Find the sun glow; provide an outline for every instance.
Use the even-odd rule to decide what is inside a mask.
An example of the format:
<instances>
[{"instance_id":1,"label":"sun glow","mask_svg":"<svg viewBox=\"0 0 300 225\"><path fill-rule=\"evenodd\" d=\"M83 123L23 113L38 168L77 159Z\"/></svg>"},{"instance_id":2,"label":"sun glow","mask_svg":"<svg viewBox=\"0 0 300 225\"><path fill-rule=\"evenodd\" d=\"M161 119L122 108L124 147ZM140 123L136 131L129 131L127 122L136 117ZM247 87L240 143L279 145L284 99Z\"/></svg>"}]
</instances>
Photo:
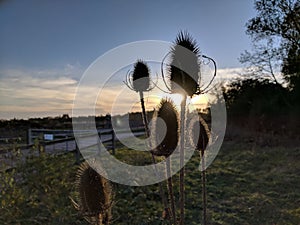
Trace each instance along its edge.
<instances>
[{"instance_id":1,"label":"sun glow","mask_svg":"<svg viewBox=\"0 0 300 225\"><path fill-rule=\"evenodd\" d=\"M192 110L199 108L206 108L208 105L209 104L208 97L205 93L204 95L197 95L192 98L191 98L190 102L189 109Z\"/></svg>"},{"instance_id":2,"label":"sun glow","mask_svg":"<svg viewBox=\"0 0 300 225\"><path fill-rule=\"evenodd\" d=\"M179 94L172 94L168 96L174 103L177 107L180 107L180 105L183 99L183 95Z\"/></svg>"},{"instance_id":3,"label":"sun glow","mask_svg":"<svg viewBox=\"0 0 300 225\"><path fill-rule=\"evenodd\" d=\"M150 95L145 98L146 108L148 110L150 110L154 108L159 105L160 101L164 98L168 98L172 100L179 111L180 111L180 106L184 96L180 94L166 94L160 95L162 94L158 94L154 95ZM204 95L198 95L191 98L187 97L187 107L188 107L190 111L192 111L199 108L204 109L209 105L208 96ZM136 106L135 109L138 109L139 105L134 105Z\"/></svg>"}]
</instances>

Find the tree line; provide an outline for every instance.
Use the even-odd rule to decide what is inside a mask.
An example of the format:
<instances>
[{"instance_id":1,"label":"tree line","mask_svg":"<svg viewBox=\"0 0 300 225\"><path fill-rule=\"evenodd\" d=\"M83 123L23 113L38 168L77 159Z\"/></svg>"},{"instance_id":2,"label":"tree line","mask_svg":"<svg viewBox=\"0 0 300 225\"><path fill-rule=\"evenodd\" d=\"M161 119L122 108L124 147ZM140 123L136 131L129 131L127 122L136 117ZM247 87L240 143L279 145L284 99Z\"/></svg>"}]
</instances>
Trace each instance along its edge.
<instances>
[{"instance_id":1,"label":"tree line","mask_svg":"<svg viewBox=\"0 0 300 225\"><path fill-rule=\"evenodd\" d=\"M234 117L242 116L259 117L270 117L287 116L295 119L300 111L300 0L255 0L255 7L257 15L246 23L246 34L250 36L253 47L253 51L246 51L242 53L239 60L246 66L246 71L242 79L236 79L224 87L224 95L228 110L228 115Z\"/></svg>"}]
</instances>

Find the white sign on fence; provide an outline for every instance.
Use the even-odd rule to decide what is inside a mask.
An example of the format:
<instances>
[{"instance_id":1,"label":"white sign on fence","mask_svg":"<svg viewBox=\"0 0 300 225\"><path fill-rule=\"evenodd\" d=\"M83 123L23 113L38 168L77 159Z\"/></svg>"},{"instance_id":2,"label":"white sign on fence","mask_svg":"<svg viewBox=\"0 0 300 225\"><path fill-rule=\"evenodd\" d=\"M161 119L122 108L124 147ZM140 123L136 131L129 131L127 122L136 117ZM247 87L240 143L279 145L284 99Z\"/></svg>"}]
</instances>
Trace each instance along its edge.
<instances>
[{"instance_id":1,"label":"white sign on fence","mask_svg":"<svg viewBox=\"0 0 300 225\"><path fill-rule=\"evenodd\" d=\"M53 134L44 134L44 140L47 140L52 141L54 139Z\"/></svg>"}]
</instances>

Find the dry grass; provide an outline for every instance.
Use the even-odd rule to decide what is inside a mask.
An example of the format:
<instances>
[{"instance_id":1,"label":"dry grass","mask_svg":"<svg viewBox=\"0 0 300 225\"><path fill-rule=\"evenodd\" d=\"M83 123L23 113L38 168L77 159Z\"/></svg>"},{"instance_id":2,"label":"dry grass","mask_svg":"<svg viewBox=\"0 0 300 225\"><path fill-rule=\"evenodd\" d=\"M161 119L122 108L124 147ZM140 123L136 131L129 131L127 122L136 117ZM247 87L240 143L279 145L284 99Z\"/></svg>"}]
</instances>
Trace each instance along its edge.
<instances>
[{"instance_id":1,"label":"dry grass","mask_svg":"<svg viewBox=\"0 0 300 225\"><path fill-rule=\"evenodd\" d=\"M280 143L276 146L262 145L250 140L250 135L246 137L238 136L230 139L228 135L217 157L207 171L208 215L208 223L216 225L234 224L257 225L273 224L292 225L300 223L300 181L299 177L300 169L300 152L299 145L290 146L286 147L284 143ZM72 154L56 156L45 156L38 158L27 159L26 164L20 165L15 169L0 174L1 181L0 196L0 224L56 224L87 224L77 213L70 201L69 196L74 196L74 185L77 166L73 164L75 160ZM163 209L157 184L143 187L132 187L116 184L112 184L115 192L115 199L112 211L112 224L166 224L162 219L162 213ZM200 224L202 207L201 196L201 175L198 169L200 156L196 153L186 167L186 224ZM151 163L151 156L145 152L141 152L137 155L135 151L127 149L118 145L116 158L131 163L141 165ZM179 191L175 186L174 193L178 196ZM178 175L174 175L173 180L178 182ZM265 142L269 142L266 138Z\"/></svg>"}]
</instances>

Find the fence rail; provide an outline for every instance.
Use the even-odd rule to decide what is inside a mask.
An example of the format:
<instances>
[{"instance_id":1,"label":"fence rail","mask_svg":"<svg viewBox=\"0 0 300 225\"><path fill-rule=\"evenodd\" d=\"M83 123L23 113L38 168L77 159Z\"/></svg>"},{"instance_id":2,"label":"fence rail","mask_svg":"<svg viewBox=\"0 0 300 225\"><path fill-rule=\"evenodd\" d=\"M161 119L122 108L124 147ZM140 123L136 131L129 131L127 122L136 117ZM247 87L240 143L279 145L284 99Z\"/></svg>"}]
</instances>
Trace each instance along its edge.
<instances>
[{"instance_id":1,"label":"fence rail","mask_svg":"<svg viewBox=\"0 0 300 225\"><path fill-rule=\"evenodd\" d=\"M77 131L79 134L84 143L83 146L79 145L76 141L73 130L62 130L40 129L28 129L27 134L27 144L14 142L20 138L0 138L0 142L6 142L2 144L4 144L4 149L0 148L0 162L3 157L8 157L13 154L13 150L21 150L25 156L32 153L31 149L34 147L38 150L35 154L39 154L42 152L46 152L50 153L59 154L66 152L74 152L77 164L81 159L80 152L78 146L80 146L80 149L92 149L96 146L98 146L98 150L101 150L99 145L100 141L108 150L112 151L112 154L115 154L116 142L118 138L130 137L127 135L132 132L135 136L139 136L144 134L144 128L139 127L131 130L131 132L119 130L117 131L118 137L115 133L113 129L105 129L97 130L97 132L87 130ZM94 141L93 137L98 138L99 142L96 144L92 144ZM89 139L92 140L89 144ZM6 147L5 143L8 143Z\"/></svg>"},{"instance_id":2,"label":"fence rail","mask_svg":"<svg viewBox=\"0 0 300 225\"><path fill-rule=\"evenodd\" d=\"M61 143L66 143L66 151L71 151L75 150L73 145L73 149L69 149L68 142L73 141L75 141L75 145L77 146L73 130L60 130L40 129L29 129L28 132L28 145L34 145L35 142L38 142L38 144L41 148L45 148L45 146L53 145ZM106 143L111 142L111 144L113 152L115 151L114 146L116 145L112 142L115 142L115 134L113 130L114 129L106 129L102 130L97 130L97 134L95 134L95 132L87 130L77 131L76 130L76 134L78 132L80 136L80 138L86 138L93 137L97 136L97 138L102 139L101 136L105 135L107 136L111 136L110 138L106 137L105 140L101 140L102 143Z\"/></svg>"}]
</instances>

